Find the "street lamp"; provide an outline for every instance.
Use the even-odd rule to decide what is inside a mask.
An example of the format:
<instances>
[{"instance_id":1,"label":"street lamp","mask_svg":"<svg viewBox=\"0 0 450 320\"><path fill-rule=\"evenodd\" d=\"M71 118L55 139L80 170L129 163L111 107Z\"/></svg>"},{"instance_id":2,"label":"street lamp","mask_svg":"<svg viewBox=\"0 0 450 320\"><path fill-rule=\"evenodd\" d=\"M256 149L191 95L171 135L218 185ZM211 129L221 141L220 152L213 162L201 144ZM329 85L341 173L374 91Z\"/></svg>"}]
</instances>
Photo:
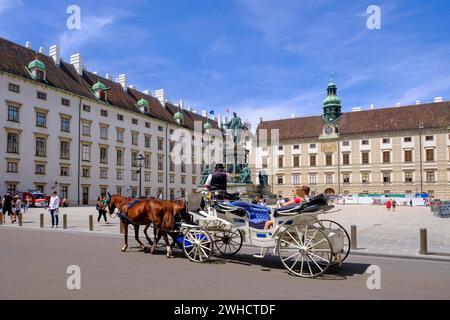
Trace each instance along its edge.
<instances>
[{"instance_id":1,"label":"street lamp","mask_svg":"<svg viewBox=\"0 0 450 320\"><path fill-rule=\"evenodd\" d=\"M139 173L139 197L142 197L142 163L145 159L143 155L141 154L139 154L136 158L136 159L138 162L139 170L136 172Z\"/></svg>"}]
</instances>

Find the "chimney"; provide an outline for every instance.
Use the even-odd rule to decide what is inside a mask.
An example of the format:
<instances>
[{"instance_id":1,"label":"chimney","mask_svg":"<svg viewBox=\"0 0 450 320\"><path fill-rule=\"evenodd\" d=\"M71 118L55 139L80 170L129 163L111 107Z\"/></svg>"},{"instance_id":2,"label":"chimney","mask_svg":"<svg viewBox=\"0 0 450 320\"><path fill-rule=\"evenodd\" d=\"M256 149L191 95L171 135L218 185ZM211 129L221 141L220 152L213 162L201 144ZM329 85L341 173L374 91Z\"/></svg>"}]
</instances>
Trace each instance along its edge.
<instances>
[{"instance_id":1,"label":"chimney","mask_svg":"<svg viewBox=\"0 0 450 320\"><path fill-rule=\"evenodd\" d=\"M374 109L374 104L371 104L369 109L372 109L370 110Z\"/></svg>"},{"instance_id":2,"label":"chimney","mask_svg":"<svg viewBox=\"0 0 450 320\"><path fill-rule=\"evenodd\" d=\"M259 117L259 123L262 123L263 121L263 117Z\"/></svg>"},{"instance_id":3,"label":"chimney","mask_svg":"<svg viewBox=\"0 0 450 320\"><path fill-rule=\"evenodd\" d=\"M221 114L218 114L218 125L220 129L222 126L222 118Z\"/></svg>"},{"instance_id":4,"label":"chimney","mask_svg":"<svg viewBox=\"0 0 450 320\"><path fill-rule=\"evenodd\" d=\"M105 77L106 79L111 80L112 80L112 76L110 74L106 74Z\"/></svg>"},{"instance_id":5,"label":"chimney","mask_svg":"<svg viewBox=\"0 0 450 320\"><path fill-rule=\"evenodd\" d=\"M181 109L185 108L184 107L184 101L183 100L179 100L179 104L178 104Z\"/></svg>"},{"instance_id":6,"label":"chimney","mask_svg":"<svg viewBox=\"0 0 450 320\"><path fill-rule=\"evenodd\" d=\"M291 114L291 118L297 118L297 114Z\"/></svg>"},{"instance_id":7,"label":"chimney","mask_svg":"<svg viewBox=\"0 0 450 320\"><path fill-rule=\"evenodd\" d=\"M396 107L400 107L401 105L400 101L399 103L398 101L396 104Z\"/></svg>"},{"instance_id":8,"label":"chimney","mask_svg":"<svg viewBox=\"0 0 450 320\"><path fill-rule=\"evenodd\" d=\"M129 87L130 89L134 89L135 91L136 87L135 85L130 85Z\"/></svg>"},{"instance_id":9,"label":"chimney","mask_svg":"<svg viewBox=\"0 0 450 320\"><path fill-rule=\"evenodd\" d=\"M151 96L151 92L148 90L144 90L143 93L147 95Z\"/></svg>"},{"instance_id":10,"label":"chimney","mask_svg":"<svg viewBox=\"0 0 450 320\"><path fill-rule=\"evenodd\" d=\"M443 102L443 97L435 97L434 100L434 102Z\"/></svg>"},{"instance_id":11,"label":"chimney","mask_svg":"<svg viewBox=\"0 0 450 320\"><path fill-rule=\"evenodd\" d=\"M98 75L98 73L99 72L96 71L92 72L94 75Z\"/></svg>"},{"instance_id":12,"label":"chimney","mask_svg":"<svg viewBox=\"0 0 450 320\"><path fill-rule=\"evenodd\" d=\"M58 45L54 45L49 48L49 55L53 60L56 65L60 65L60 49Z\"/></svg>"},{"instance_id":13,"label":"chimney","mask_svg":"<svg viewBox=\"0 0 450 320\"><path fill-rule=\"evenodd\" d=\"M352 110L354 112L361 111L361 107L353 107Z\"/></svg>"},{"instance_id":14,"label":"chimney","mask_svg":"<svg viewBox=\"0 0 450 320\"><path fill-rule=\"evenodd\" d=\"M28 40L25 44L25 47L29 49L32 49L32 43L29 41Z\"/></svg>"},{"instance_id":15,"label":"chimney","mask_svg":"<svg viewBox=\"0 0 450 320\"><path fill-rule=\"evenodd\" d=\"M155 90L155 96L160 102L164 107L166 103L166 98L165 91L164 89L157 89L159 90Z\"/></svg>"},{"instance_id":16,"label":"chimney","mask_svg":"<svg viewBox=\"0 0 450 320\"><path fill-rule=\"evenodd\" d=\"M120 74L117 79L117 82L121 85L124 90L127 90L128 84L128 78L126 74Z\"/></svg>"},{"instance_id":17,"label":"chimney","mask_svg":"<svg viewBox=\"0 0 450 320\"><path fill-rule=\"evenodd\" d=\"M416 105L419 105L421 103L418 99L416 102Z\"/></svg>"},{"instance_id":18,"label":"chimney","mask_svg":"<svg viewBox=\"0 0 450 320\"><path fill-rule=\"evenodd\" d=\"M195 110L192 111L194 112L192 113L197 114L197 111Z\"/></svg>"},{"instance_id":19,"label":"chimney","mask_svg":"<svg viewBox=\"0 0 450 320\"><path fill-rule=\"evenodd\" d=\"M44 54L45 54L45 51L44 47L41 46L39 49L39 53Z\"/></svg>"},{"instance_id":20,"label":"chimney","mask_svg":"<svg viewBox=\"0 0 450 320\"><path fill-rule=\"evenodd\" d=\"M70 56L70 64L72 64L76 70L79 75L82 76L84 67L82 58L80 53L77 53Z\"/></svg>"},{"instance_id":21,"label":"chimney","mask_svg":"<svg viewBox=\"0 0 450 320\"><path fill-rule=\"evenodd\" d=\"M201 113L203 117L207 117L207 110L202 110Z\"/></svg>"}]
</instances>

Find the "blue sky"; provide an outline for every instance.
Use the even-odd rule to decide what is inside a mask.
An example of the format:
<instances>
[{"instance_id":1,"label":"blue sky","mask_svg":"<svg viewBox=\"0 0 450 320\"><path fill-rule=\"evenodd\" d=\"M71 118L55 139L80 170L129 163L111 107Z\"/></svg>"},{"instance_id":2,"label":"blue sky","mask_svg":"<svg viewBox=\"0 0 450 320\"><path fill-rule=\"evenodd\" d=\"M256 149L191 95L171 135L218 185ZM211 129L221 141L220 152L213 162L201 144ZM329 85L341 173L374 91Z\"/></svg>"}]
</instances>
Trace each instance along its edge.
<instances>
[{"instance_id":1,"label":"blue sky","mask_svg":"<svg viewBox=\"0 0 450 320\"><path fill-rule=\"evenodd\" d=\"M136 85L139 90L165 88L169 99L174 102L182 99L196 110L214 109L216 114L223 113L227 107L255 124L261 115L265 120L290 117L294 113L301 116L321 114L325 91L330 72L334 73L344 112L356 106L368 108L371 103L377 107L394 106L398 101L403 105L431 101L436 96L450 97L450 1L398 0L383 1L345 0L206 0L54 1L0 0L0 36L22 44L29 40L35 50L41 46L46 48L57 43L61 46L63 59L68 61L71 54L81 52L88 69L102 75L127 73L130 84ZM366 27L367 7L373 3L381 7L381 30L370 30ZM66 29L67 7L73 4L81 8L81 31Z\"/></svg>"}]
</instances>

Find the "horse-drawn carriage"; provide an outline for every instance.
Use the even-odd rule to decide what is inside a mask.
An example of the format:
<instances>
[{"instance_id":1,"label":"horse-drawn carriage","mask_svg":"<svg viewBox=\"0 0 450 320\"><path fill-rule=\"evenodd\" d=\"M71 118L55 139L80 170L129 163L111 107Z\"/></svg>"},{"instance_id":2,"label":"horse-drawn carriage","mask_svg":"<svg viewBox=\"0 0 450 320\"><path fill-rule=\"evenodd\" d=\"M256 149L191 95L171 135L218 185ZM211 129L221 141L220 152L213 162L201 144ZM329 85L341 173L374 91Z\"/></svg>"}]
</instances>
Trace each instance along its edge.
<instances>
[{"instance_id":1,"label":"horse-drawn carriage","mask_svg":"<svg viewBox=\"0 0 450 320\"><path fill-rule=\"evenodd\" d=\"M319 220L318 215L326 213L330 213L334 206L328 204L328 199L323 194L312 198L309 202L276 209L272 211L273 221L273 229L262 229L257 226L259 221L255 222L240 202L227 203L207 194L204 198L206 205L206 211L189 211L197 223L197 230L196 237L202 239L201 245L190 241L184 244L184 250L187 257L196 262L206 261L211 257L215 247L222 255L233 255L239 252L244 241L251 246L260 248L260 253L254 257L262 258L272 250L274 254L278 254L284 267L294 274L301 277L316 277L325 272L330 266L339 265L347 258L350 250L350 238L346 230L337 222L330 220ZM193 207L189 201L189 209ZM208 251L203 248L207 245ZM190 234L187 238L191 238Z\"/></svg>"},{"instance_id":2,"label":"horse-drawn carriage","mask_svg":"<svg viewBox=\"0 0 450 320\"><path fill-rule=\"evenodd\" d=\"M323 195L315 196L307 203L274 209L271 213L274 226L270 229L262 229L254 224L248 210L234 202L222 201L223 197L206 193L189 195L187 203L183 203L183 219L173 223L171 230L164 229L163 224L152 223L157 234L159 230L171 235L174 240L172 245L177 244L181 247L188 259L195 262L204 262L209 260L216 250L222 255L229 256L239 252L245 240L249 245L260 249L259 254L254 257L262 258L271 251L279 256L284 267L295 275L308 278L316 277L326 272L329 267L341 264L349 254L350 248L350 238L346 230L339 224L331 220L319 220L318 215L331 212L334 206L328 204L328 199ZM150 240L146 233L148 227L147 223L144 233L154 249L160 237L155 236L155 244ZM206 204L205 210L200 209L200 201L202 197ZM138 237L138 232L135 227L136 240L143 246ZM168 256L171 256L171 247L168 246ZM165 235L166 244L168 245L167 236Z\"/></svg>"}]
</instances>

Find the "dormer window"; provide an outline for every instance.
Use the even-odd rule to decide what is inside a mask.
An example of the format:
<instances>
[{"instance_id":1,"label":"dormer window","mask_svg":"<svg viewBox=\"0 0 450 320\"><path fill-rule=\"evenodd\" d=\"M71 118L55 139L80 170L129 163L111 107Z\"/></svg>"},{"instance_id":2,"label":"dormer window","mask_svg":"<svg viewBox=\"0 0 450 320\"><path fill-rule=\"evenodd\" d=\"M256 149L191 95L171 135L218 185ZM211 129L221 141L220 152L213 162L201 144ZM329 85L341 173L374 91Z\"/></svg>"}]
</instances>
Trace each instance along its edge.
<instances>
[{"instance_id":1,"label":"dormer window","mask_svg":"<svg viewBox=\"0 0 450 320\"><path fill-rule=\"evenodd\" d=\"M31 61L28 65L28 69L32 76L36 79L45 81L46 79L46 68L44 63L36 58L35 60Z\"/></svg>"},{"instance_id":2,"label":"dormer window","mask_svg":"<svg viewBox=\"0 0 450 320\"><path fill-rule=\"evenodd\" d=\"M103 101L107 101L107 92L109 89L104 84L99 81L92 86L92 90L98 99Z\"/></svg>"},{"instance_id":3,"label":"dormer window","mask_svg":"<svg viewBox=\"0 0 450 320\"><path fill-rule=\"evenodd\" d=\"M149 104L147 100L146 100L142 97L138 102L137 100L137 105L140 111L144 113L148 113L149 111Z\"/></svg>"}]
</instances>

